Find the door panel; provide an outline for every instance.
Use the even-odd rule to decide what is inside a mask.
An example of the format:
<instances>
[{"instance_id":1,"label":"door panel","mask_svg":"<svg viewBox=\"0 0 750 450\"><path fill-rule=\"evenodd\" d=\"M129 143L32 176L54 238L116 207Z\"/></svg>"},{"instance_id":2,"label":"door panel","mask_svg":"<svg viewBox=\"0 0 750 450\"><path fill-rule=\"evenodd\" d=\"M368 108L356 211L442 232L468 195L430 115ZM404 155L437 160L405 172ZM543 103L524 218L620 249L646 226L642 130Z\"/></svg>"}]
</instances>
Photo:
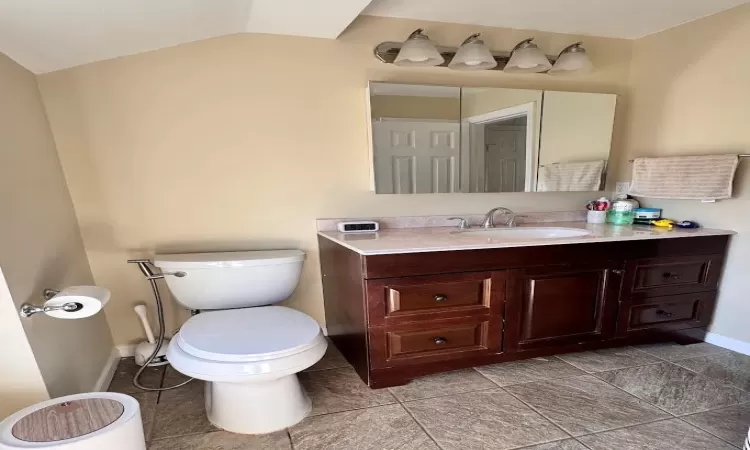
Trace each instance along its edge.
<instances>
[{"instance_id":1,"label":"door panel","mask_svg":"<svg viewBox=\"0 0 750 450\"><path fill-rule=\"evenodd\" d=\"M373 122L373 143L376 191L380 193L399 194L422 193L447 193L459 191L459 140L460 126L458 122L382 120Z\"/></svg>"},{"instance_id":2,"label":"door panel","mask_svg":"<svg viewBox=\"0 0 750 450\"><path fill-rule=\"evenodd\" d=\"M498 124L488 124L484 126L485 158L485 192L525 192L525 177L527 152L526 151L526 126L505 125L499 122Z\"/></svg>"},{"instance_id":3,"label":"door panel","mask_svg":"<svg viewBox=\"0 0 750 450\"><path fill-rule=\"evenodd\" d=\"M612 263L557 266L514 270L509 273L506 303L506 348L521 351L610 338L614 335L616 320L618 298L621 286L621 278L618 272L619 263Z\"/></svg>"}]
</instances>

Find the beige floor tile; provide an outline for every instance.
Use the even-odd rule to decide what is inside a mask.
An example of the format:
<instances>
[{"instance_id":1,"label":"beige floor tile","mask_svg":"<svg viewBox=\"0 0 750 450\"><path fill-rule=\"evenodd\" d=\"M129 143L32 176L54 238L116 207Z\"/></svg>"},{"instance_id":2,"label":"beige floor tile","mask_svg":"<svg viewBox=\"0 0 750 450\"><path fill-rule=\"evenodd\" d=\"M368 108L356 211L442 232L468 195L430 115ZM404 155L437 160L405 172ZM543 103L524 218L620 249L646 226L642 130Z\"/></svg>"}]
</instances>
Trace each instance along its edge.
<instances>
[{"instance_id":1,"label":"beige floor tile","mask_svg":"<svg viewBox=\"0 0 750 450\"><path fill-rule=\"evenodd\" d=\"M494 383L473 369L463 370L443 373L414 379L407 385L389 388L392 394L401 401L405 401L474 391L497 387Z\"/></svg>"},{"instance_id":2,"label":"beige floor tile","mask_svg":"<svg viewBox=\"0 0 750 450\"><path fill-rule=\"evenodd\" d=\"M500 386L507 386L515 384L539 381L548 379L584 375L586 372L570 365L555 357L544 357L477 367L476 370Z\"/></svg>"},{"instance_id":3,"label":"beige floor tile","mask_svg":"<svg viewBox=\"0 0 750 450\"><path fill-rule=\"evenodd\" d=\"M403 404L443 450L504 450L559 440L569 436L543 417L513 397L502 389L501 388L407 402Z\"/></svg>"},{"instance_id":4,"label":"beige floor tile","mask_svg":"<svg viewBox=\"0 0 750 450\"><path fill-rule=\"evenodd\" d=\"M222 431L156 440L152 442L148 450L292 450L291 444L286 431L256 436L231 433Z\"/></svg>"},{"instance_id":5,"label":"beige floor tile","mask_svg":"<svg viewBox=\"0 0 750 450\"><path fill-rule=\"evenodd\" d=\"M592 450L735 450L734 447L678 419L672 419L663 421L585 436L578 438L581 442Z\"/></svg>"},{"instance_id":6,"label":"beige floor tile","mask_svg":"<svg viewBox=\"0 0 750 450\"><path fill-rule=\"evenodd\" d=\"M533 407L545 417L555 423L573 436L578 436L611 429L653 421L670 417L667 413L612 386L590 375L516 385L505 388L507 391Z\"/></svg>"},{"instance_id":7,"label":"beige floor tile","mask_svg":"<svg viewBox=\"0 0 750 450\"><path fill-rule=\"evenodd\" d=\"M362 381L352 368L305 372L299 373L300 382L312 400L312 410L311 415L325 414L394 403L397 401L387 389L372 390Z\"/></svg>"},{"instance_id":8,"label":"beige floor tile","mask_svg":"<svg viewBox=\"0 0 750 450\"><path fill-rule=\"evenodd\" d=\"M396 404L318 416L310 417L289 430L295 450L383 450L387 449L410 450L438 450L438 448L422 429L401 406Z\"/></svg>"},{"instance_id":9,"label":"beige floor tile","mask_svg":"<svg viewBox=\"0 0 750 450\"><path fill-rule=\"evenodd\" d=\"M204 381L195 380L185 386L175 389L162 392L157 406L156 417L152 437L155 439L192 434L206 433L217 429L207 420L204 401ZM178 383L186 378L170 367L167 371L164 383L170 385Z\"/></svg>"}]
</instances>

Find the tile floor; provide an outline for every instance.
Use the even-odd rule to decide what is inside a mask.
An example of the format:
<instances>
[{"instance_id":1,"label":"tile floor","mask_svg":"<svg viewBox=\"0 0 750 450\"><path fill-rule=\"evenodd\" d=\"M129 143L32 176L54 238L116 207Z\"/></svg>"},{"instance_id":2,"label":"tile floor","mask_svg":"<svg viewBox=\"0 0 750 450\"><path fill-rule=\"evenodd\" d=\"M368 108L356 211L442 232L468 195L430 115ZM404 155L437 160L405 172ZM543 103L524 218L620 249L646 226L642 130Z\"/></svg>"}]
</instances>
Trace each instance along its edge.
<instances>
[{"instance_id":1,"label":"tile floor","mask_svg":"<svg viewBox=\"0 0 750 450\"><path fill-rule=\"evenodd\" d=\"M376 390L367 388L332 345L319 363L299 375L313 401L311 416L287 430L263 436L236 435L216 429L207 421L204 411L202 382L196 381L178 389L161 393L143 393L129 383L136 368L132 360L122 360L109 390L131 394L141 402L143 418L151 450L471 450L475 449L576 450L726 450L740 448L750 423L750 358L707 344L690 345L662 344L564 355L467 369L418 379L405 386ZM153 386L177 384L185 378L171 368L149 368L143 382Z\"/></svg>"}]
</instances>

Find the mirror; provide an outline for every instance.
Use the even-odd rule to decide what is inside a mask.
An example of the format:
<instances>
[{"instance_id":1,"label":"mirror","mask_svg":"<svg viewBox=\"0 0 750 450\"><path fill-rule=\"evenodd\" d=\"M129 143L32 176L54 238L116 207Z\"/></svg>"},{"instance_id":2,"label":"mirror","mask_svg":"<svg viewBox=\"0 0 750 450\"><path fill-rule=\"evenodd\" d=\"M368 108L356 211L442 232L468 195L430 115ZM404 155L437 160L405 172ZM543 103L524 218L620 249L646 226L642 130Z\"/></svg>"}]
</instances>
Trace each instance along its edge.
<instances>
[{"instance_id":1,"label":"mirror","mask_svg":"<svg viewBox=\"0 0 750 450\"><path fill-rule=\"evenodd\" d=\"M375 192L381 194L515 192L552 191L596 191L603 187L610 150L616 95L495 88L469 88L381 83L371 82L369 91L370 109L372 124L372 156Z\"/></svg>"}]
</instances>

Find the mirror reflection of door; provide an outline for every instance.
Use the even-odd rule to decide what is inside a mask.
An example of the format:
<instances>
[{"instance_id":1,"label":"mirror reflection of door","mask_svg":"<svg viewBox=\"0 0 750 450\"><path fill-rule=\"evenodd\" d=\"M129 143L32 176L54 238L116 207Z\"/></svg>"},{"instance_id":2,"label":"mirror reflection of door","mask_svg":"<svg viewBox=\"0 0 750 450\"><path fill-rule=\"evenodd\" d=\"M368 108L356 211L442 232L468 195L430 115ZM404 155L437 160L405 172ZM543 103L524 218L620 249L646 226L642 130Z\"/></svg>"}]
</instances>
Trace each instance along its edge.
<instances>
[{"instance_id":1,"label":"mirror reflection of door","mask_svg":"<svg viewBox=\"0 0 750 450\"><path fill-rule=\"evenodd\" d=\"M525 116L478 125L483 127L485 151L485 192L523 192L525 188L526 166L526 129L527 121Z\"/></svg>"},{"instance_id":2,"label":"mirror reflection of door","mask_svg":"<svg viewBox=\"0 0 750 450\"><path fill-rule=\"evenodd\" d=\"M408 194L419 193L450 193L458 191L459 177L458 173L460 125L456 122L423 120L405 120L384 120L373 122L373 135L375 154L375 180L378 193Z\"/></svg>"},{"instance_id":3,"label":"mirror reflection of door","mask_svg":"<svg viewBox=\"0 0 750 450\"><path fill-rule=\"evenodd\" d=\"M452 193L460 191L460 87L394 84L386 83L372 83L370 87L370 107L372 126L374 177L376 192L380 194Z\"/></svg>"}]
</instances>

